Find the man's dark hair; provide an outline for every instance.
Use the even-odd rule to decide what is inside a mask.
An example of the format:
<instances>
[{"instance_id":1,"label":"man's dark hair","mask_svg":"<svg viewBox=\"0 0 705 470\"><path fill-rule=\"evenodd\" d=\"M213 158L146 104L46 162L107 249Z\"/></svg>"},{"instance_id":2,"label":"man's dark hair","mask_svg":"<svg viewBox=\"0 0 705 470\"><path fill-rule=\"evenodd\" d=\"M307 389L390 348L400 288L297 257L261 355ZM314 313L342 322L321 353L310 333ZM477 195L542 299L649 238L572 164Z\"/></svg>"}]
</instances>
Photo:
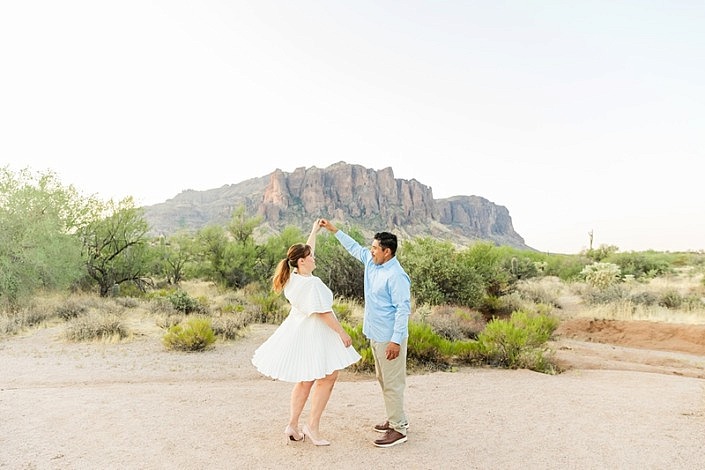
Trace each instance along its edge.
<instances>
[{"instance_id":1,"label":"man's dark hair","mask_svg":"<svg viewBox=\"0 0 705 470\"><path fill-rule=\"evenodd\" d=\"M378 241L380 246L383 248L389 248L394 256L396 253L398 243L397 240L397 236L389 232L379 232L374 235L374 239Z\"/></svg>"}]
</instances>

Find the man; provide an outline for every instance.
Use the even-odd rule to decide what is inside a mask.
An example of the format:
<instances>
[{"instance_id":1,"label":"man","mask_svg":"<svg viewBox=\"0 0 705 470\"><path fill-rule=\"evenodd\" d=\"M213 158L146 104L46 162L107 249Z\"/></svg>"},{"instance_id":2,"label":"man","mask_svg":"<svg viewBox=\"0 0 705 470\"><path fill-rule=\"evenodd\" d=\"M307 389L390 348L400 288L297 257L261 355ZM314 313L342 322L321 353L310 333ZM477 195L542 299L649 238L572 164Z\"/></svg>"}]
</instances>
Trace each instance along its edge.
<instances>
[{"instance_id":1,"label":"man","mask_svg":"<svg viewBox=\"0 0 705 470\"><path fill-rule=\"evenodd\" d=\"M321 225L334 235L348 252L364 264L364 309L363 332L370 341L375 362L376 377L382 389L387 417L386 423L375 425L374 430L385 433L383 437L374 441L374 445L380 447L390 447L407 441L408 422L404 410L404 399L408 334L408 322L411 304L410 279L396 258L397 236L386 231L375 234L370 250L363 247L352 238L326 219L322 219Z\"/></svg>"}]
</instances>

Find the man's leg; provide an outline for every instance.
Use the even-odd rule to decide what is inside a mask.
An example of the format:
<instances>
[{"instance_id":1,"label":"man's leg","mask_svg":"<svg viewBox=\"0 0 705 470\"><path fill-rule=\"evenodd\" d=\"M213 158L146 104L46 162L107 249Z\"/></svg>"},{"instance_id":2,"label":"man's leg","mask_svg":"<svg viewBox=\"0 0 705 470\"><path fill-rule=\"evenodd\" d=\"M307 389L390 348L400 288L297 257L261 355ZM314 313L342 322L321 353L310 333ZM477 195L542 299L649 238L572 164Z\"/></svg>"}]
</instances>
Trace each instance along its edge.
<instances>
[{"instance_id":1,"label":"man's leg","mask_svg":"<svg viewBox=\"0 0 705 470\"><path fill-rule=\"evenodd\" d=\"M404 411L404 397L406 378L407 339L405 339L401 345L399 356L393 360L387 360L385 351L388 343L371 342L375 362L377 379L382 389L389 427L406 436L408 425L408 421Z\"/></svg>"}]
</instances>

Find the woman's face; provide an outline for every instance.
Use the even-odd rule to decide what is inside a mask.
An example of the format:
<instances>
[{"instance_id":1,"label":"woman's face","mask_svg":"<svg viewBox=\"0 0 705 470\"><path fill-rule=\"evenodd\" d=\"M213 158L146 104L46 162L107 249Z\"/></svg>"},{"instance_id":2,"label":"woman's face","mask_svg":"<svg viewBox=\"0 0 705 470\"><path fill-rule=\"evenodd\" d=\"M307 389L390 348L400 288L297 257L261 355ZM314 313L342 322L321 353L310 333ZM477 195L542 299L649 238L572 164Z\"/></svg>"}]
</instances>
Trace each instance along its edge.
<instances>
[{"instance_id":1,"label":"woman's face","mask_svg":"<svg viewBox=\"0 0 705 470\"><path fill-rule=\"evenodd\" d=\"M305 274L309 274L315 269L316 265L315 261L315 257L312 253L304 257L299 260L298 267L299 273Z\"/></svg>"}]
</instances>

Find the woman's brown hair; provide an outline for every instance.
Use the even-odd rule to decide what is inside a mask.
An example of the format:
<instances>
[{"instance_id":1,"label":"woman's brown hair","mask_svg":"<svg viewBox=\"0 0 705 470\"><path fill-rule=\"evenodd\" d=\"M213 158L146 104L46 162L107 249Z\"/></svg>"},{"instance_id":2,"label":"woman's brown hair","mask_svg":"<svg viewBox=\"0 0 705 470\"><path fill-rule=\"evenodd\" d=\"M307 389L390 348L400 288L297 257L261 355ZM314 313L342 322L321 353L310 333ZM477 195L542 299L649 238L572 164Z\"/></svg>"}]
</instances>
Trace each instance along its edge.
<instances>
[{"instance_id":1,"label":"woman's brown hair","mask_svg":"<svg viewBox=\"0 0 705 470\"><path fill-rule=\"evenodd\" d=\"M311 252L311 247L305 244L294 244L288 249L287 256L278 263L273 278L273 290L278 293L281 293L290 277L292 269L297 267L298 260L307 257Z\"/></svg>"}]
</instances>

